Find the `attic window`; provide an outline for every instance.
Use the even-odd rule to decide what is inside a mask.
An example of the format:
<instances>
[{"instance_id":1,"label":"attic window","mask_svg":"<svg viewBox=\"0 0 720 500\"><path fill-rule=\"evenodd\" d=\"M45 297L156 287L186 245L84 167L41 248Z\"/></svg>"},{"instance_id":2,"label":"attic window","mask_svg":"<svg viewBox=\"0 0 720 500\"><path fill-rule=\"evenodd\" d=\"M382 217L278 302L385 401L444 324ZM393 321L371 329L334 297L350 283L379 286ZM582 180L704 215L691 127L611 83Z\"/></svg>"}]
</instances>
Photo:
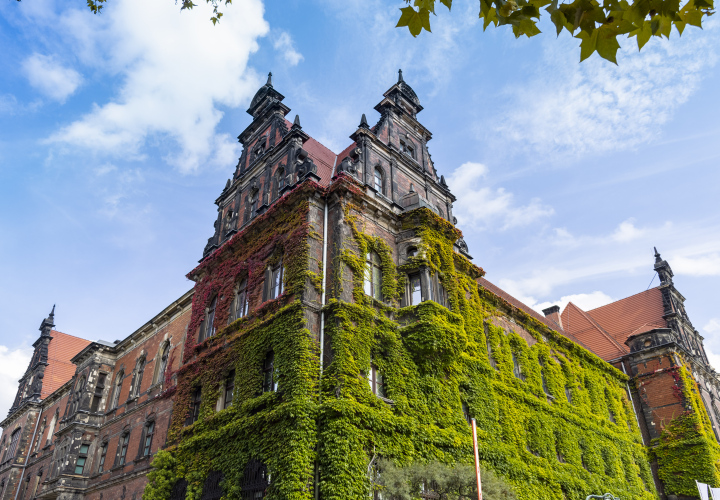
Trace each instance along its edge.
<instances>
[{"instance_id":1,"label":"attic window","mask_svg":"<svg viewBox=\"0 0 720 500\"><path fill-rule=\"evenodd\" d=\"M415 159L415 155L414 148L406 142L402 140L400 142L401 152L406 155L413 159Z\"/></svg>"}]
</instances>

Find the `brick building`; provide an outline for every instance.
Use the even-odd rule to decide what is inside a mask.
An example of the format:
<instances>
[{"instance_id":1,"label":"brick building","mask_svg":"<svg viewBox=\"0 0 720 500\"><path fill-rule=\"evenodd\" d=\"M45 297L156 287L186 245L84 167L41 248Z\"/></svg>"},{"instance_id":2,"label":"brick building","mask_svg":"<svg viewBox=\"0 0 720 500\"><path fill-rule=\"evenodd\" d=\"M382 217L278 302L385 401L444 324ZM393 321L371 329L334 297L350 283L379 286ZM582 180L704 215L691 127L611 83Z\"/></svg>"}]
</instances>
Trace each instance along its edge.
<instances>
[{"instance_id":1,"label":"brick building","mask_svg":"<svg viewBox=\"0 0 720 500\"><path fill-rule=\"evenodd\" d=\"M287 121L289 109L269 78L250 103L251 122L238 138L244 149L234 172L216 201L219 214L198 266L188 274L196 286L123 340L90 342L54 331L54 310L42 324L34 355L3 428L0 470L1 500L107 498L161 500L240 498L365 498L382 490L382 459L403 463L431 459L466 462L472 459L469 418L477 419L482 463L508 478L522 499L579 498L612 490L624 498L651 499L663 488L660 479L681 472L671 451L653 472L646 450L673 416L668 391L678 412L691 414L686 397L693 389L680 368L640 383L663 359L679 366L688 355L702 355L702 343L686 317L666 263L656 265L661 278L662 314L653 309L639 320L623 306L585 313L570 305L561 318L555 308L543 317L490 283L472 259L451 211L455 199L427 150L432 134L417 120L421 101L401 75L375 108L381 117L372 128L363 114L347 148L337 155L308 135L297 118ZM715 381L706 361L688 365L691 380ZM701 399L712 406L718 392L708 391ZM580 314L598 329L590 331L580 326Z\"/></svg>"}]
</instances>

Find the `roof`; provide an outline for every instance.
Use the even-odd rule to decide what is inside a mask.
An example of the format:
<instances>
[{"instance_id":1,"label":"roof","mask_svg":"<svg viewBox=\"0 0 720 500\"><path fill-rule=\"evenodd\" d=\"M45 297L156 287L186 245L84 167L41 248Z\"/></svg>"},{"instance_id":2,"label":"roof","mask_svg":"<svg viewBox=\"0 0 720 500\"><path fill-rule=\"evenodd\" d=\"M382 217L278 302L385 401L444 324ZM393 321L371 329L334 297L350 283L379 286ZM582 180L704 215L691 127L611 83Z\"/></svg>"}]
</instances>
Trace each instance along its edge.
<instances>
[{"instance_id":1,"label":"roof","mask_svg":"<svg viewBox=\"0 0 720 500\"><path fill-rule=\"evenodd\" d=\"M537 320L566 337L572 341L584 347L586 347L581 340L563 329L556 323L550 319L543 316L533 309L503 290L498 287L483 277L477 279L477 281L481 286L495 295L504 300L514 307L523 311Z\"/></svg>"},{"instance_id":2,"label":"roof","mask_svg":"<svg viewBox=\"0 0 720 500\"><path fill-rule=\"evenodd\" d=\"M663 317L664 311L662 295L660 288L656 287L620 300L586 312L570 302L561 315L564 327L587 344L597 354L605 360L616 359L628 352L625 342L632 335L658 328L664 328L668 325Z\"/></svg>"},{"instance_id":3,"label":"roof","mask_svg":"<svg viewBox=\"0 0 720 500\"><path fill-rule=\"evenodd\" d=\"M324 186L330 185L334 167L337 155L328 148L316 140L311 137L303 144L303 147L308 153L315 163L317 167L317 174L321 179L320 184Z\"/></svg>"},{"instance_id":4,"label":"roof","mask_svg":"<svg viewBox=\"0 0 720 500\"><path fill-rule=\"evenodd\" d=\"M44 375L41 393L41 398L45 398L63 385L74 376L77 367L70 361L74 356L92 342L70 335L52 329L51 333L52 339L49 344L48 349L48 365L45 370Z\"/></svg>"}]
</instances>

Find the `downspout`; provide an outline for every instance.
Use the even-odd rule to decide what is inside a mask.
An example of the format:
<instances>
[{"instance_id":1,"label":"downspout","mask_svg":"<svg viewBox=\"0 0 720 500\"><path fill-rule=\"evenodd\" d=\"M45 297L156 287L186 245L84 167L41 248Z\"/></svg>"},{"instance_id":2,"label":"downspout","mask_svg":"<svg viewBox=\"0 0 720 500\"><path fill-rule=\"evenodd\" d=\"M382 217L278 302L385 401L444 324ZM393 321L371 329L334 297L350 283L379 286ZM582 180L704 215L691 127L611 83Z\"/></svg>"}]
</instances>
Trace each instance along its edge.
<instances>
[{"instance_id":1,"label":"downspout","mask_svg":"<svg viewBox=\"0 0 720 500\"><path fill-rule=\"evenodd\" d=\"M27 466L35 439L38 426L43 413L42 406L40 412L38 415L33 433L33 435L28 447L28 456L23 465L21 470L21 474L18 482L18 486L15 495L14 500L17 500L19 492L21 488L25 470Z\"/></svg>"},{"instance_id":2,"label":"downspout","mask_svg":"<svg viewBox=\"0 0 720 500\"><path fill-rule=\"evenodd\" d=\"M325 199L324 211L323 234L323 245L322 262L323 266L322 277L321 305L320 328L320 371L318 401L319 404L322 392L321 385L324 365L324 328L325 324L324 317L324 310L321 309L325 306L326 294L327 253L327 236L328 214L328 200ZM319 465L316 461L315 474L315 500L319 500ZM336 155L333 167L333 173L337 162L337 156ZM319 452L319 443L318 450Z\"/></svg>"},{"instance_id":3,"label":"downspout","mask_svg":"<svg viewBox=\"0 0 720 500\"><path fill-rule=\"evenodd\" d=\"M635 415L637 424L639 429L642 430L640 423L639 418L635 409L634 403L629 386L629 382L626 382L626 388L633 411ZM626 376L628 376L627 372L624 366L624 361L621 360L620 363L623 371ZM642 431L641 434L642 436Z\"/></svg>"}]
</instances>

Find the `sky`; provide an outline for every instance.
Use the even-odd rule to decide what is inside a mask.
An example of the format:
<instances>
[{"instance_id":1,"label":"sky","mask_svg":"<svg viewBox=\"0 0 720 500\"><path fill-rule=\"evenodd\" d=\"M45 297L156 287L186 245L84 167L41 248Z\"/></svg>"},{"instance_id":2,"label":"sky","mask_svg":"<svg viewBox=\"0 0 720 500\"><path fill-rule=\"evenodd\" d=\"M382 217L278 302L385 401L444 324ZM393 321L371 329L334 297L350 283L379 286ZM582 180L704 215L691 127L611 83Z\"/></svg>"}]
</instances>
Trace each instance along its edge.
<instances>
[{"instance_id":1,"label":"sky","mask_svg":"<svg viewBox=\"0 0 720 500\"><path fill-rule=\"evenodd\" d=\"M82 338L112 340L126 337L193 286L184 276L197 264L216 217L214 201L233 172L241 149L235 137L251 122L245 110L269 71L292 113L301 115L303 129L337 153L347 146L364 112L372 126L380 116L372 109L396 80L399 67L425 107L417 118L434 133L429 146L435 166L458 198L453 209L475 261L492 281L536 309L571 301L588 310L655 286L653 246L669 261L694 326L702 334L714 365L720 369L720 312L717 293L720 277L720 149L720 94L720 20L712 17L703 31L689 26L681 38L653 39L639 54L634 39L622 40L617 66L596 56L580 64L578 41L566 33L557 38L547 19L540 23L544 33L530 39L515 39L509 28L481 30L475 1L455 0L451 14L443 8L431 19L433 31L415 39L404 29L394 29L403 1L372 0L234 1L219 24L213 27L207 5L183 12L172 0L109 0L100 15L91 14L82 0L24 0L0 3L0 229L0 410L10 406L42 321L56 303L56 329Z\"/></svg>"}]
</instances>

